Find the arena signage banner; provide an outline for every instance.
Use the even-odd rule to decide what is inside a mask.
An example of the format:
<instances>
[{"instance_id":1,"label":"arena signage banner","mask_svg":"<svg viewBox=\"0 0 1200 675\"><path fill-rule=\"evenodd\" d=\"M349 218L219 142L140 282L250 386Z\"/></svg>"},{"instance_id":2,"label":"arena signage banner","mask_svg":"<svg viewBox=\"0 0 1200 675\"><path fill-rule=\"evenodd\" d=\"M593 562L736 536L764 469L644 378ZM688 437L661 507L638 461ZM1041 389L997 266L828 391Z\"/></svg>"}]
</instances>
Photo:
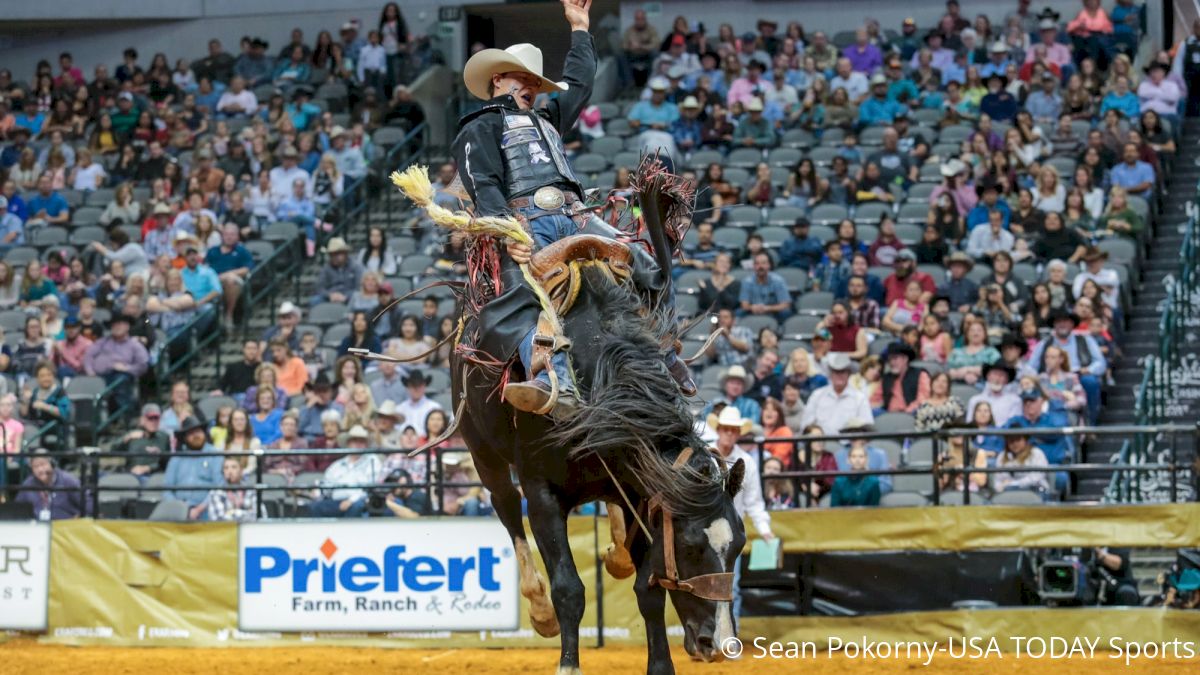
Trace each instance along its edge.
<instances>
[{"instance_id":1,"label":"arena signage banner","mask_svg":"<svg viewBox=\"0 0 1200 675\"><path fill-rule=\"evenodd\" d=\"M31 522L0 522L0 629L41 631L47 629L51 527L49 523Z\"/></svg>"},{"instance_id":2,"label":"arena signage banner","mask_svg":"<svg viewBox=\"0 0 1200 675\"><path fill-rule=\"evenodd\" d=\"M238 607L240 631L358 631L509 630L518 628L520 607L517 562L508 536L497 520L464 518L379 522L246 523L239 527L238 566Z\"/></svg>"}]
</instances>

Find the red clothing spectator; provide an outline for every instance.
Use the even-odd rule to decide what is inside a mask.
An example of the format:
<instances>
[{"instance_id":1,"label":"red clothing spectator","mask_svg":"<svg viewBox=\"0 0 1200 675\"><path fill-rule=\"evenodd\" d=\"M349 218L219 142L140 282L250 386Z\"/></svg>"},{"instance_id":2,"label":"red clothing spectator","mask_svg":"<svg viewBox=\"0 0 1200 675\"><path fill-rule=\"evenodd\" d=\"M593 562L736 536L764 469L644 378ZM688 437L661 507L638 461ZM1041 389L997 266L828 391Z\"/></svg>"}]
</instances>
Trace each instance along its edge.
<instances>
[{"instance_id":1,"label":"red clothing spectator","mask_svg":"<svg viewBox=\"0 0 1200 675\"><path fill-rule=\"evenodd\" d=\"M900 278L894 273L886 278L884 282L885 296L885 304L890 307L893 302L904 298L905 287L911 279L915 279L920 283L924 294L931 298L936 292L936 284L931 276L925 273L914 270L910 275Z\"/></svg>"}]
</instances>

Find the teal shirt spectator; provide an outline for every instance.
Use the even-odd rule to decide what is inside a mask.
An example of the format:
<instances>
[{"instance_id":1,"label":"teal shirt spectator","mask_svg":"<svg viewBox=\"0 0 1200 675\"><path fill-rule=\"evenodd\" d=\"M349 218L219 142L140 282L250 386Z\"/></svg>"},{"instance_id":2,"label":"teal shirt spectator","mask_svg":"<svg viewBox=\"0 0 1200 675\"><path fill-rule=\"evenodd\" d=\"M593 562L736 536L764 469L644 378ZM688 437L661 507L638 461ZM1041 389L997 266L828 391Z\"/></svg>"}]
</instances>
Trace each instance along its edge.
<instances>
[{"instance_id":1,"label":"teal shirt spectator","mask_svg":"<svg viewBox=\"0 0 1200 675\"><path fill-rule=\"evenodd\" d=\"M903 105L887 98L882 99L870 97L859 106L859 122L865 126L891 123L896 115L904 109Z\"/></svg>"},{"instance_id":2,"label":"teal shirt spectator","mask_svg":"<svg viewBox=\"0 0 1200 675\"><path fill-rule=\"evenodd\" d=\"M919 91L914 82L906 78L902 78L891 82L888 87L887 98L892 101L903 103L913 101L917 99L919 95Z\"/></svg>"},{"instance_id":3,"label":"teal shirt spectator","mask_svg":"<svg viewBox=\"0 0 1200 675\"><path fill-rule=\"evenodd\" d=\"M168 462L164 480L165 485L176 486L196 486L201 489L169 490L165 492L165 498L183 500L190 506L196 506L207 498L209 488L224 484L224 479L221 471L222 455L207 442L198 453L185 448L175 453Z\"/></svg>"},{"instance_id":4,"label":"teal shirt spectator","mask_svg":"<svg viewBox=\"0 0 1200 675\"><path fill-rule=\"evenodd\" d=\"M321 109L314 104L308 102L298 105L294 102L286 105L284 109L291 119L296 129L302 131L308 128L312 120L320 117L321 113Z\"/></svg>"},{"instance_id":5,"label":"teal shirt spectator","mask_svg":"<svg viewBox=\"0 0 1200 675\"><path fill-rule=\"evenodd\" d=\"M29 199L27 207L28 213L35 216L44 210L49 217L56 217L65 211L69 211L69 205L65 198L55 190L48 196L43 196L39 193Z\"/></svg>"},{"instance_id":6,"label":"teal shirt spectator","mask_svg":"<svg viewBox=\"0 0 1200 675\"><path fill-rule=\"evenodd\" d=\"M42 112L31 116L21 112L14 115L14 123L16 127L24 128L29 130L33 136L39 135L44 124L46 117Z\"/></svg>"},{"instance_id":7,"label":"teal shirt spectator","mask_svg":"<svg viewBox=\"0 0 1200 675\"><path fill-rule=\"evenodd\" d=\"M864 475L860 476L840 476L835 479L831 493L831 503L832 507L851 506L879 506L881 495L879 481L875 476Z\"/></svg>"},{"instance_id":8,"label":"teal shirt spectator","mask_svg":"<svg viewBox=\"0 0 1200 675\"><path fill-rule=\"evenodd\" d=\"M1110 109L1118 110L1127 119L1136 119L1140 113L1140 103L1137 95L1131 91L1122 96L1114 92L1110 92L1103 97L1100 112L1101 117Z\"/></svg>"},{"instance_id":9,"label":"teal shirt spectator","mask_svg":"<svg viewBox=\"0 0 1200 675\"><path fill-rule=\"evenodd\" d=\"M748 137L754 139L754 145L758 147L769 147L775 144L775 135L771 124L766 118L761 116L756 120L749 115L745 115L736 125L733 136L733 144L738 147L743 147L742 140Z\"/></svg>"},{"instance_id":10,"label":"teal shirt spectator","mask_svg":"<svg viewBox=\"0 0 1200 675\"><path fill-rule=\"evenodd\" d=\"M45 297L57 294L57 287L55 283L47 278L43 277L39 281L29 285L28 287L23 286L21 294L21 300L28 303L36 303L41 301Z\"/></svg>"},{"instance_id":11,"label":"teal shirt spectator","mask_svg":"<svg viewBox=\"0 0 1200 675\"><path fill-rule=\"evenodd\" d=\"M217 296L221 295L222 287L217 274L208 265L200 264L193 269L185 266L181 271L182 280L186 289L193 297L195 301L199 302L207 296L215 292Z\"/></svg>"},{"instance_id":12,"label":"teal shirt spectator","mask_svg":"<svg viewBox=\"0 0 1200 675\"><path fill-rule=\"evenodd\" d=\"M630 110L629 119L638 121L642 127L647 128L653 125L662 125L669 129L680 116L677 106L673 103L667 101L655 106L651 101L640 101Z\"/></svg>"}]
</instances>

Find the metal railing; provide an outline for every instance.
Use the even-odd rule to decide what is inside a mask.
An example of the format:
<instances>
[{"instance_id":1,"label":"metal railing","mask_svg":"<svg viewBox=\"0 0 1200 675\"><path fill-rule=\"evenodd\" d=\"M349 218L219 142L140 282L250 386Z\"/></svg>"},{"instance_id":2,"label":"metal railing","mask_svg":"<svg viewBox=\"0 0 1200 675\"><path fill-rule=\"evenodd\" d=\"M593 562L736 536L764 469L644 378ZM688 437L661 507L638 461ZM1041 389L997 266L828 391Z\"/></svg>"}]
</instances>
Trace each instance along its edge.
<instances>
[{"instance_id":1,"label":"metal railing","mask_svg":"<svg viewBox=\"0 0 1200 675\"><path fill-rule=\"evenodd\" d=\"M125 517L131 512L124 508L123 501L157 504L164 493L221 490L250 490L256 494L257 517L305 517L302 507L326 491L342 489L387 490L406 488L425 491L427 510L422 515L445 513L446 489L483 488L482 482L442 481L445 472L444 455L468 454L467 448L438 448L423 455L425 475L423 480L406 483L386 482L388 475L379 475L374 483L326 485L320 482L295 482L299 475L287 477L267 469L268 459L276 457L294 458L318 456L379 455L382 470L386 455L407 454L408 450L389 448L297 450L264 450L204 453L180 451L169 454L85 450L51 455L59 466L69 466L75 469L79 485L67 487L44 486L39 484L9 486L16 495L27 491L76 493L87 507L87 514L97 518L114 516L113 509L105 508L108 504L119 503L117 517ZM207 456L221 462L229 457L255 461L238 485L210 484L147 484L105 484L104 477L115 474L128 474L123 467L113 471L114 465L137 459L169 460L174 458L198 459ZM19 480L31 483L29 462L42 454L24 451L7 456L19 464ZM105 493L118 496L106 500Z\"/></svg>"},{"instance_id":2,"label":"metal railing","mask_svg":"<svg viewBox=\"0 0 1200 675\"><path fill-rule=\"evenodd\" d=\"M246 334L253 308L265 305L269 310L269 316L273 323L278 305L277 298L286 283L298 294L299 288L299 278L305 255L305 237L300 233L284 242L269 256L258 262L247 276L242 297L243 313L239 328L242 335ZM217 349L217 369L220 370L220 349Z\"/></svg>"},{"instance_id":3,"label":"metal railing","mask_svg":"<svg viewBox=\"0 0 1200 675\"><path fill-rule=\"evenodd\" d=\"M971 476L975 474L1018 473L1038 473L1075 475L1113 472L1128 481L1146 474L1166 475L1166 494L1169 502L1177 502L1192 493L1183 483L1182 476L1191 470L1190 462L1180 460L1179 436L1191 437L1193 450L1200 449L1200 425L1163 424L1150 426L1136 425L1089 427L951 429L937 431L879 432L777 438L757 437L749 444L757 449L759 474L766 495L767 480L788 480L793 482L797 508L812 508L820 505L820 498L815 496L813 487L818 479L845 476L924 476L929 478L928 489L917 490L935 505L940 504L945 493L962 493L962 504L985 503L982 496L971 490ZM1026 436L1034 446L1038 437L1076 438L1086 436L1117 436L1121 435L1171 437L1164 459L1156 462L1123 460L1112 463L1075 462L1071 452L1064 463L1043 466L974 466L980 447L976 447L976 436ZM931 444L929 460L909 460L903 450L897 466L884 469L844 470L815 470L811 443L825 442L827 452L834 452L842 441L855 440L892 442L906 448L915 441L928 440ZM772 455L767 446L792 445L788 464L797 469L765 475L762 468ZM951 437L963 437L962 466L949 465L943 449ZM944 480L949 477L951 486L957 476L963 476L962 487L947 488ZM1051 492L1056 493L1051 479ZM1057 494L1044 494L1047 499Z\"/></svg>"}]
</instances>

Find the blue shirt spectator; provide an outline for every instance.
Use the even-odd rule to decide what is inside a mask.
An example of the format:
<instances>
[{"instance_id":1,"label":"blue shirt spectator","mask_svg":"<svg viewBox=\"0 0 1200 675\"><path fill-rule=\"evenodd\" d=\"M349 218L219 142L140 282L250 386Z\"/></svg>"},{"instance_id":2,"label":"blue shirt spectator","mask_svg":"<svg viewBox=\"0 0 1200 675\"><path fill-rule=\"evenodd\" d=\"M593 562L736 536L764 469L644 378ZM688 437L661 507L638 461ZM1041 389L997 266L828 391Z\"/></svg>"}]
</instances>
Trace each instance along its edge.
<instances>
[{"instance_id":1,"label":"blue shirt spectator","mask_svg":"<svg viewBox=\"0 0 1200 675\"><path fill-rule=\"evenodd\" d=\"M1130 194L1149 199L1152 195L1156 177L1153 167L1149 164L1138 159L1138 152L1136 147L1129 143L1124 150L1124 161L1114 166L1110 173L1110 180L1113 185L1122 187Z\"/></svg>"},{"instance_id":2,"label":"blue shirt spectator","mask_svg":"<svg viewBox=\"0 0 1200 675\"><path fill-rule=\"evenodd\" d=\"M665 100L665 96L659 90L655 90L650 101L639 101L631 110L628 117L631 121L637 121L641 127L648 128L658 126L664 129L669 129L679 117L678 107L674 104ZM660 99L656 104L656 97Z\"/></svg>"},{"instance_id":3,"label":"blue shirt spectator","mask_svg":"<svg viewBox=\"0 0 1200 675\"><path fill-rule=\"evenodd\" d=\"M40 134L46 118L44 113L37 112L35 104L31 102L27 104L24 110L14 115L14 123L16 127L28 129L32 135L36 136Z\"/></svg>"},{"instance_id":4,"label":"blue shirt spectator","mask_svg":"<svg viewBox=\"0 0 1200 675\"><path fill-rule=\"evenodd\" d=\"M218 275L241 268L253 268L254 262L252 254L240 243L236 243L228 252L221 246L215 246L209 249L205 257L205 264Z\"/></svg>"},{"instance_id":5,"label":"blue shirt spectator","mask_svg":"<svg viewBox=\"0 0 1200 675\"><path fill-rule=\"evenodd\" d=\"M23 222L27 220L28 216L28 210L27 205L22 196L14 191L12 195L7 198L7 202L6 211L16 216Z\"/></svg>"},{"instance_id":6,"label":"blue shirt spectator","mask_svg":"<svg viewBox=\"0 0 1200 675\"><path fill-rule=\"evenodd\" d=\"M750 275L742 280L739 300L742 305L741 315L753 313L767 313L782 321L792 314L791 307L791 300L786 281L778 274L770 271L771 265L769 255L760 252L754 259L754 274ZM768 308L760 312L756 312L753 308L759 307Z\"/></svg>"},{"instance_id":7,"label":"blue shirt spectator","mask_svg":"<svg viewBox=\"0 0 1200 675\"><path fill-rule=\"evenodd\" d=\"M19 246L25 244L24 235L24 225L19 217L7 211L0 211L0 251L6 251L14 246ZM5 199L0 195L0 204Z\"/></svg>"},{"instance_id":8,"label":"blue shirt spectator","mask_svg":"<svg viewBox=\"0 0 1200 675\"><path fill-rule=\"evenodd\" d=\"M1103 97L1100 109L1100 116L1103 116L1109 110L1117 110L1123 115L1125 119L1136 119L1140 113L1140 102L1138 97L1134 92L1127 90L1121 95L1116 91L1111 91Z\"/></svg>"},{"instance_id":9,"label":"blue shirt spectator","mask_svg":"<svg viewBox=\"0 0 1200 675\"><path fill-rule=\"evenodd\" d=\"M52 220L69 213L70 209L68 202L57 191L53 191L48 194L38 193L28 201L28 210L31 215L36 218L44 211L47 218ZM44 176L42 180L46 180Z\"/></svg>"},{"instance_id":10,"label":"blue shirt spectator","mask_svg":"<svg viewBox=\"0 0 1200 675\"><path fill-rule=\"evenodd\" d=\"M780 262L781 266L801 269L807 272L819 264L824 254L824 248L822 242L808 234L809 222L805 220L797 223L793 228L793 236L784 242L780 251Z\"/></svg>"},{"instance_id":11,"label":"blue shirt spectator","mask_svg":"<svg viewBox=\"0 0 1200 675\"><path fill-rule=\"evenodd\" d=\"M1030 441L1042 451L1050 464L1061 464L1070 459L1070 447L1067 437L1060 435L1053 435L1041 436L1035 435L1030 437ZM1051 413L1043 412L1034 419L1030 419L1024 415L1019 415L1012 418L1005 424L1005 428L1060 428L1064 426L1064 419ZM1038 395L1036 400L1039 404L1045 401ZM1027 391L1022 397L1030 396ZM1024 401L1022 405L1031 405Z\"/></svg>"},{"instance_id":12,"label":"blue shirt spectator","mask_svg":"<svg viewBox=\"0 0 1200 675\"><path fill-rule=\"evenodd\" d=\"M871 79L872 89L872 96L863 102L859 107L859 125L866 126L881 124L890 124L898 113L904 109L903 105L887 97L887 80L880 74Z\"/></svg>"},{"instance_id":13,"label":"blue shirt spectator","mask_svg":"<svg viewBox=\"0 0 1200 675\"><path fill-rule=\"evenodd\" d=\"M1019 103L1011 94L1001 89L998 93L989 93L982 98L979 105L980 113L989 115L993 121L1010 122L1014 120L1019 109Z\"/></svg>"},{"instance_id":14,"label":"blue shirt spectator","mask_svg":"<svg viewBox=\"0 0 1200 675\"><path fill-rule=\"evenodd\" d=\"M217 274L212 268L207 265L199 263L200 258L198 252L189 252L186 256L188 263L181 271L181 276L185 287L195 300L199 304L221 295L222 287Z\"/></svg>"},{"instance_id":15,"label":"blue shirt spectator","mask_svg":"<svg viewBox=\"0 0 1200 675\"><path fill-rule=\"evenodd\" d=\"M164 484L170 486L196 486L198 489L169 490L164 493L165 498L185 501L190 506L195 506L207 499L208 487L225 484L221 471L222 455L211 445L204 441L202 447L193 450L190 445L183 444L169 460L164 478Z\"/></svg>"},{"instance_id":16,"label":"blue shirt spectator","mask_svg":"<svg viewBox=\"0 0 1200 675\"><path fill-rule=\"evenodd\" d=\"M1008 230L1011 217L1011 209L1006 201L1002 200L997 200L995 204L990 206L984 201L981 200L968 212L966 220L967 228L968 232L978 226L988 224L988 211L995 209L1000 211L1003 216L1003 229Z\"/></svg>"}]
</instances>

